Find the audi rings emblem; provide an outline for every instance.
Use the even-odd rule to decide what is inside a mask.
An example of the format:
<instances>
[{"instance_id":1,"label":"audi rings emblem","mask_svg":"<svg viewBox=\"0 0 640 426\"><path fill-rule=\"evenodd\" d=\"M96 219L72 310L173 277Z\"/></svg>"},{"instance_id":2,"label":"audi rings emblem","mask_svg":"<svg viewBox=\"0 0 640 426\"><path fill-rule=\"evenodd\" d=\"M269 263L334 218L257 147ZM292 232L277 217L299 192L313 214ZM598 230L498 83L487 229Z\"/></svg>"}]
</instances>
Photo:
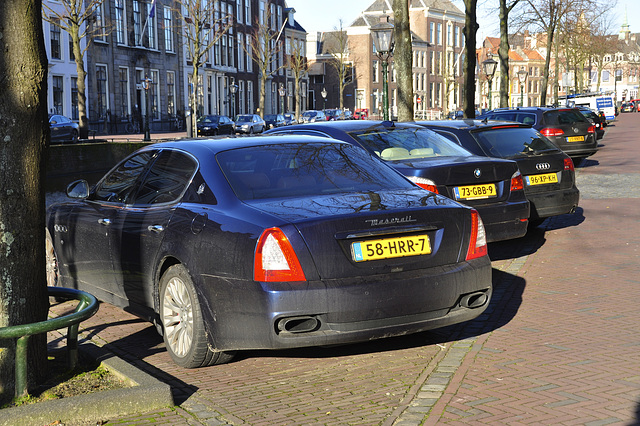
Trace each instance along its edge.
<instances>
[{"instance_id":1,"label":"audi rings emblem","mask_svg":"<svg viewBox=\"0 0 640 426\"><path fill-rule=\"evenodd\" d=\"M481 170L477 168L477 169L474 170L474 175L476 178L480 178L481 174Z\"/></svg>"},{"instance_id":2,"label":"audi rings emblem","mask_svg":"<svg viewBox=\"0 0 640 426\"><path fill-rule=\"evenodd\" d=\"M545 170L551 169L550 168L550 164L548 163L537 163L536 165L536 169L540 171Z\"/></svg>"},{"instance_id":3,"label":"audi rings emblem","mask_svg":"<svg viewBox=\"0 0 640 426\"><path fill-rule=\"evenodd\" d=\"M68 230L66 226L57 224L55 225L54 226L54 231L57 233L66 233Z\"/></svg>"}]
</instances>

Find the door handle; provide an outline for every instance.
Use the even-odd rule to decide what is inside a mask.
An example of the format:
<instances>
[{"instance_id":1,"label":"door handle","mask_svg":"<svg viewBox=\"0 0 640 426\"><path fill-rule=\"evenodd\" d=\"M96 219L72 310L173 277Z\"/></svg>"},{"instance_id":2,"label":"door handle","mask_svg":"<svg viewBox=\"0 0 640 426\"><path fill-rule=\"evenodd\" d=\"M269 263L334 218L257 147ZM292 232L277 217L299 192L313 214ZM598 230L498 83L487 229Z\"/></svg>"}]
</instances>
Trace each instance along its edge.
<instances>
[{"instance_id":1,"label":"door handle","mask_svg":"<svg viewBox=\"0 0 640 426\"><path fill-rule=\"evenodd\" d=\"M161 233L164 229L165 228L161 225L149 225L147 229L150 231L157 233Z\"/></svg>"},{"instance_id":2,"label":"door handle","mask_svg":"<svg viewBox=\"0 0 640 426\"><path fill-rule=\"evenodd\" d=\"M102 218L104 219L99 219L98 222L99 224L107 226L111 224L111 220L107 218Z\"/></svg>"}]
</instances>

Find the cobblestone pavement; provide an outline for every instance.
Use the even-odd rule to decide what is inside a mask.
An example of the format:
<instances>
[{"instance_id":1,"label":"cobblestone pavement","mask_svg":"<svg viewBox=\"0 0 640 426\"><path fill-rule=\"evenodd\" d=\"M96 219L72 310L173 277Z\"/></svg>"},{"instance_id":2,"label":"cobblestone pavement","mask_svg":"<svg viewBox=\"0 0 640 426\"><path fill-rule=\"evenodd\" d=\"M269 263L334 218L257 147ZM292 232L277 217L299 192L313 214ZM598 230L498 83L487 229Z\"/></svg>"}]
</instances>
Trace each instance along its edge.
<instances>
[{"instance_id":1,"label":"cobblestone pavement","mask_svg":"<svg viewBox=\"0 0 640 426\"><path fill-rule=\"evenodd\" d=\"M608 128L599 153L581 163L577 175L582 198L577 213L549 219L522 239L492 244L489 249L493 265L494 297L488 310L474 321L430 332L350 346L279 351L244 352L231 364L185 371L172 363L154 327L104 303L96 316L83 324L83 335L172 385L177 406L167 410L117 419L108 419L106 424L137 425L156 424L215 425L384 425L489 424L640 425L640 320L636 303L640 298L640 176L639 145L640 114L626 113Z\"/></svg>"}]
</instances>

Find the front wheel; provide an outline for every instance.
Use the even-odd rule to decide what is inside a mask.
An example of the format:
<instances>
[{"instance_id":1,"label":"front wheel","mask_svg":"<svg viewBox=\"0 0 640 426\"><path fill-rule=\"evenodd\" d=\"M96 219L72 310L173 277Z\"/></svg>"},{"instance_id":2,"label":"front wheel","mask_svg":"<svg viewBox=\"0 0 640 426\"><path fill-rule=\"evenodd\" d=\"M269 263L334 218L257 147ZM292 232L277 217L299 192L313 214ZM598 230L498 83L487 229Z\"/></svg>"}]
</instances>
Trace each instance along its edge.
<instances>
[{"instance_id":1,"label":"front wheel","mask_svg":"<svg viewBox=\"0 0 640 426\"><path fill-rule=\"evenodd\" d=\"M165 272L160 281L160 318L162 323L164 340L169 353L174 362L184 368L195 368L229 362L233 357L233 353L217 351L213 351L209 347L200 306L193 282L190 277L188 271L181 265L174 265Z\"/></svg>"}]
</instances>

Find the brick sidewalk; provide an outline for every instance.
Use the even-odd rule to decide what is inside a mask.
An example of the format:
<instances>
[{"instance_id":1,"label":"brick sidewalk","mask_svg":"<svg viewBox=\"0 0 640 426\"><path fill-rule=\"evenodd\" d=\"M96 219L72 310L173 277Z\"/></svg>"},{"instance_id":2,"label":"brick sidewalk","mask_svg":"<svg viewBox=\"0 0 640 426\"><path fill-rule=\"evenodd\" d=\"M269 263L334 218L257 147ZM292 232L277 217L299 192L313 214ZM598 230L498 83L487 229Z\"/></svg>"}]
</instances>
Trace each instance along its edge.
<instances>
[{"instance_id":1,"label":"brick sidewalk","mask_svg":"<svg viewBox=\"0 0 640 426\"><path fill-rule=\"evenodd\" d=\"M614 198L592 197L591 187L606 176L620 174L640 188L640 144L636 143L640 128L640 114L622 114L614 126L609 126L601 151L583 163L578 182L589 182L589 190L583 192L578 213L547 220L542 228L519 240L492 244L489 251L493 261L495 292L490 308L477 320L431 332L351 346L280 351L243 352L230 364L193 370L180 369L171 362L160 337L150 325L104 303L97 316L84 323L84 335L172 385L178 408L120 419L109 419L109 424L297 425L302 424L410 425L447 423L454 424L638 424L640 420L640 320L635 302L640 299L640 198L633 198L633 188L610 188Z\"/></svg>"}]
</instances>

